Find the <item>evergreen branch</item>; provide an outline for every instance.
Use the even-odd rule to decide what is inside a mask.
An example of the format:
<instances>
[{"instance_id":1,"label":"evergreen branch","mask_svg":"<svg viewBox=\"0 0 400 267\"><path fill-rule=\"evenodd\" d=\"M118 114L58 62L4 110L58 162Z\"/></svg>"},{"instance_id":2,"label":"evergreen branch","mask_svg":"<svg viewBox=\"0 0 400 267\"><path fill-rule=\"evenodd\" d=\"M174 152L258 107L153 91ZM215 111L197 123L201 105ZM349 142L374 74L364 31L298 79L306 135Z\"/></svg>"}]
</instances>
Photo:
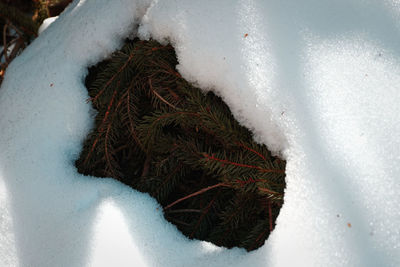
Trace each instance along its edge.
<instances>
[{"instance_id":1,"label":"evergreen branch","mask_svg":"<svg viewBox=\"0 0 400 267\"><path fill-rule=\"evenodd\" d=\"M159 193L160 189L168 182L169 182L172 177L182 168L182 164L179 164L179 165L175 167L175 168L167 177L163 182L159 188L158 187L157 193Z\"/></svg>"},{"instance_id":2,"label":"evergreen branch","mask_svg":"<svg viewBox=\"0 0 400 267\"><path fill-rule=\"evenodd\" d=\"M243 143L237 142L236 143L236 144L254 153L265 161L266 161L266 158L260 153L255 150L250 148L250 147L245 146Z\"/></svg>"},{"instance_id":3,"label":"evergreen branch","mask_svg":"<svg viewBox=\"0 0 400 267\"><path fill-rule=\"evenodd\" d=\"M169 87L167 87L168 92L173 96L174 99L175 97L175 100L179 100L179 96Z\"/></svg>"},{"instance_id":4,"label":"evergreen branch","mask_svg":"<svg viewBox=\"0 0 400 267\"><path fill-rule=\"evenodd\" d=\"M241 187L243 187L246 185L258 182L265 183L271 183L270 181L263 179L254 179L250 177L249 179L242 181L244 180L236 179L236 181L239 185L240 184ZM261 187L258 187L259 190L263 192L265 192L271 195L282 196L284 195L281 193L279 193L269 189Z\"/></svg>"},{"instance_id":5,"label":"evergreen branch","mask_svg":"<svg viewBox=\"0 0 400 267\"><path fill-rule=\"evenodd\" d=\"M186 112L180 111L182 112L168 113L158 117L154 122L155 123L160 121L161 120L171 117L178 115L189 115L197 117L200 115L198 113L190 112Z\"/></svg>"},{"instance_id":6,"label":"evergreen branch","mask_svg":"<svg viewBox=\"0 0 400 267\"><path fill-rule=\"evenodd\" d=\"M228 217L228 218L224 220L224 224L229 224L237 214L241 211L242 211L243 207L245 207L247 203L245 202L247 201L241 201L239 204L239 206L236 205L238 203L235 203L235 207L234 212L229 216Z\"/></svg>"},{"instance_id":7,"label":"evergreen branch","mask_svg":"<svg viewBox=\"0 0 400 267\"><path fill-rule=\"evenodd\" d=\"M179 199L168 205L164 208L166 210L185 200L190 198L204 193L212 189L219 187L230 187L228 184L224 183L219 183L202 189L198 191L186 196Z\"/></svg>"},{"instance_id":8,"label":"evergreen branch","mask_svg":"<svg viewBox=\"0 0 400 267\"><path fill-rule=\"evenodd\" d=\"M89 99L90 101L95 102L104 92L108 87L116 78L128 65L133 58L134 56L133 52L132 54L130 54L127 60L118 70L106 83L103 87L98 93L95 97Z\"/></svg>"},{"instance_id":9,"label":"evergreen branch","mask_svg":"<svg viewBox=\"0 0 400 267\"><path fill-rule=\"evenodd\" d=\"M99 137L101 136L98 136L94 141L91 147L91 148L87 154L83 163L84 166L87 166L88 162L91 157L92 154L95 149L96 146L99 141Z\"/></svg>"},{"instance_id":10,"label":"evergreen branch","mask_svg":"<svg viewBox=\"0 0 400 267\"><path fill-rule=\"evenodd\" d=\"M134 111L131 111L130 102L130 91L128 88L127 93L127 98L126 102L128 121L129 119L128 127L129 125L130 132L133 138L140 147L143 151L144 150L143 146L138 137L136 133L136 131L134 127L135 123L134 125L133 119L131 113Z\"/></svg>"},{"instance_id":11,"label":"evergreen branch","mask_svg":"<svg viewBox=\"0 0 400 267\"><path fill-rule=\"evenodd\" d=\"M104 131L104 125L107 120L109 114L114 101L115 96L117 92L118 91L114 90L113 94L108 106L101 124L100 125L98 131L98 135L96 139L94 141L92 145L91 149L88 153L85 159L83 164L86 166L93 152L94 151L99 140ZM108 156L107 152L106 154L105 153L106 157ZM110 127L107 127L107 131L108 133L108 128ZM106 139L107 141L107 136Z\"/></svg>"},{"instance_id":12,"label":"evergreen branch","mask_svg":"<svg viewBox=\"0 0 400 267\"><path fill-rule=\"evenodd\" d=\"M176 109L176 107L167 101L160 95L154 90L152 85L151 78L149 78L149 83L151 92L158 98L163 102L174 109Z\"/></svg>"},{"instance_id":13,"label":"evergreen branch","mask_svg":"<svg viewBox=\"0 0 400 267\"><path fill-rule=\"evenodd\" d=\"M220 190L213 198L210 202L206 207L202 213L193 230L191 234L190 233L190 238L193 238L193 236L197 229L207 213L208 213L210 209L213 205L220 193Z\"/></svg>"},{"instance_id":14,"label":"evergreen branch","mask_svg":"<svg viewBox=\"0 0 400 267\"><path fill-rule=\"evenodd\" d=\"M283 202L283 190L285 186L285 162L273 157L266 147L253 141L251 132L235 121L229 109L222 99L211 93L206 94L183 79L176 70L177 59L171 46L165 48L155 41L140 41L136 39L127 43L124 47L98 66L90 69L86 82L93 106L98 110L96 118L96 128L91 134L77 163L78 170L88 174L104 177L109 175L143 192L147 192L158 200L164 207L165 217L172 222L187 236L207 240L226 247L240 246L250 250L260 246L273 227L275 219ZM177 210L170 209L178 204L182 207ZM216 188L220 188L215 192L208 192ZM201 216L192 216L198 212Z\"/></svg>"},{"instance_id":15,"label":"evergreen branch","mask_svg":"<svg viewBox=\"0 0 400 267\"><path fill-rule=\"evenodd\" d=\"M263 192L265 192L271 195L283 196L283 194L281 193L276 192L269 189L265 188L258 187L259 190Z\"/></svg>"},{"instance_id":16,"label":"evergreen branch","mask_svg":"<svg viewBox=\"0 0 400 267\"><path fill-rule=\"evenodd\" d=\"M268 181L261 179L254 179L250 177L249 179L245 180L236 179L236 182L242 187L248 184L259 182L263 182L264 183Z\"/></svg>"},{"instance_id":17,"label":"evergreen branch","mask_svg":"<svg viewBox=\"0 0 400 267\"><path fill-rule=\"evenodd\" d=\"M102 125L104 125L104 124L107 120L113 104L115 97L117 93L117 92L115 89L114 91L110 101L105 114L102 122ZM102 127L99 128L102 129Z\"/></svg>"},{"instance_id":18,"label":"evergreen branch","mask_svg":"<svg viewBox=\"0 0 400 267\"><path fill-rule=\"evenodd\" d=\"M112 165L111 160L112 162L109 150L109 146L111 147L109 143L109 139L111 127L112 124L110 123L107 128L105 135L104 149L105 153L106 162L108 170L111 172L111 176L116 177L113 166Z\"/></svg>"},{"instance_id":19,"label":"evergreen branch","mask_svg":"<svg viewBox=\"0 0 400 267\"><path fill-rule=\"evenodd\" d=\"M203 155L206 159L213 160L219 162L220 162L223 164L227 164L245 168L255 169L261 171L259 172L268 173L284 173L284 171L277 169L265 169L258 166L251 165L233 162L232 162L228 160L216 158L216 157L208 155L207 153L203 153Z\"/></svg>"},{"instance_id":20,"label":"evergreen branch","mask_svg":"<svg viewBox=\"0 0 400 267\"><path fill-rule=\"evenodd\" d=\"M125 144L113 150L114 153L117 153L121 151L122 150L129 148L130 145L129 144ZM101 158L94 162L93 165L95 166L99 164L105 160L105 156Z\"/></svg>"},{"instance_id":21,"label":"evergreen branch","mask_svg":"<svg viewBox=\"0 0 400 267\"><path fill-rule=\"evenodd\" d=\"M265 230L258 235L254 243L251 248L252 249L254 249L257 245L257 244L261 239L262 241L262 239L267 233L269 231L267 227Z\"/></svg>"}]
</instances>

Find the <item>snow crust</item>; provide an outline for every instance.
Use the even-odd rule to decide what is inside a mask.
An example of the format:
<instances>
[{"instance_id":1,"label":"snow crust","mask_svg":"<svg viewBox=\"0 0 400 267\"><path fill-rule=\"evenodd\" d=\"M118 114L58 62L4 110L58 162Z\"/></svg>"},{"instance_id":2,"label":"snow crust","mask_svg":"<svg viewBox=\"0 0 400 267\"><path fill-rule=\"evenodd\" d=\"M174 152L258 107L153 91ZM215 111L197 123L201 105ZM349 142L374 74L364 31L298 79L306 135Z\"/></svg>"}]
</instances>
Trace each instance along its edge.
<instances>
[{"instance_id":1,"label":"snow crust","mask_svg":"<svg viewBox=\"0 0 400 267\"><path fill-rule=\"evenodd\" d=\"M398 1L380 0L308 0L300 1L224 0L114 0L80 1L73 2L9 67L0 91L0 247L0 266L337 266L400 266L400 135L400 6ZM96 179L78 174L74 166L83 142L93 123L93 111L86 101L88 95L83 83L88 67L103 59L122 44L123 38L136 31L140 37L169 41L176 47L181 75L207 90L213 90L222 96L240 122L253 130L257 139L287 159L287 186L284 205L278 218L276 228L263 247L249 254L240 249L227 250L205 242L189 240L163 219L161 209L153 199L111 179Z\"/></svg>"}]
</instances>

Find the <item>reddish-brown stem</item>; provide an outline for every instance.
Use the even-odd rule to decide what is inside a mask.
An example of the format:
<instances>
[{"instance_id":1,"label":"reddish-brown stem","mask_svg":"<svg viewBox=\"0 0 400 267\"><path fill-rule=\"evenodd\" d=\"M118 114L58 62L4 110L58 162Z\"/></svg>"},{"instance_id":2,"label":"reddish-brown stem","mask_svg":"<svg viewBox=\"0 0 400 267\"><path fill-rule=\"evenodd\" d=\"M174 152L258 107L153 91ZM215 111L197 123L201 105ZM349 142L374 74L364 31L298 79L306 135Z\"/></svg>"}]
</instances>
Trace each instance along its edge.
<instances>
[{"instance_id":1,"label":"reddish-brown stem","mask_svg":"<svg viewBox=\"0 0 400 267\"><path fill-rule=\"evenodd\" d=\"M282 196L283 194L276 192L266 188L258 187L258 188L260 191L268 193L272 195L277 195Z\"/></svg>"},{"instance_id":2,"label":"reddish-brown stem","mask_svg":"<svg viewBox=\"0 0 400 267\"><path fill-rule=\"evenodd\" d=\"M252 246L252 250L262 238L266 233L267 233L268 229L266 229L259 235L258 236L255 241L253 245Z\"/></svg>"},{"instance_id":3,"label":"reddish-brown stem","mask_svg":"<svg viewBox=\"0 0 400 267\"><path fill-rule=\"evenodd\" d=\"M184 114L196 116L200 116L196 113L184 112L174 112L176 113L171 113L165 114L159 117L154 121L152 122L152 126L159 121L168 117L178 114ZM147 131L147 137L150 133L150 129L153 127L150 127Z\"/></svg>"},{"instance_id":4,"label":"reddish-brown stem","mask_svg":"<svg viewBox=\"0 0 400 267\"><path fill-rule=\"evenodd\" d=\"M244 181L242 180L236 179L236 182L242 187L248 184L259 182L269 183L273 183L272 182L261 179L257 179L249 178L249 179ZM260 191L268 193L272 195L279 195L281 196L282 194L266 188L258 187L258 188Z\"/></svg>"},{"instance_id":5,"label":"reddish-brown stem","mask_svg":"<svg viewBox=\"0 0 400 267\"><path fill-rule=\"evenodd\" d=\"M173 48L170 46L162 46L160 47L155 47L151 48L152 53L153 52L159 50L168 50Z\"/></svg>"},{"instance_id":6,"label":"reddish-brown stem","mask_svg":"<svg viewBox=\"0 0 400 267\"><path fill-rule=\"evenodd\" d=\"M99 135L94 141L89 152L84 161L83 165L86 166L89 159L90 159L91 155L95 148L99 139Z\"/></svg>"},{"instance_id":7,"label":"reddish-brown stem","mask_svg":"<svg viewBox=\"0 0 400 267\"><path fill-rule=\"evenodd\" d=\"M220 162L224 164L234 165L235 166L247 168L256 169L262 172L267 173L265 172L278 173L284 173L284 171L276 169L265 169L258 166L239 163L234 162L223 159L220 159L213 156L208 155L207 153L203 153L203 154L206 158L210 160L214 160Z\"/></svg>"},{"instance_id":8,"label":"reddish-brown stem","mask_svg":"<svg viewBox=\"0 0 400 267\"><path fill-rule=\"evenodd\" d=\"M190 238L193 238L193 236L195 232L199 226L204 217L208 212L219 195L220 192L217 193L207 206L202 213L193 230L191 234L190 233Z\"/></svg>"},{"instance_id":9,"label":"reddish-brown stem","mask_svg":"<svg viewBox=\"0 0 400 267\"><path fill-rule=\"evenodd\" d=\"M110 101L106 112L102 122L99 128L98 133L99 133L97 137L94 141L92 145L91 149L86 157L84 161L84 165L86 165L92 154L96 146L101 135L103 134L104 130L104 125L107 120L108 117L112 106L114 101L115 96L117 92L118 91L114 90L113 95ZM109 126L107 128L107 135L109 130L111 124L109 124ZM118 106L121 104L121 101L119 101ZM108 157L106 153L106 160L108 160L107 157ZM106 150L107 152L107 149Z\"/></svg>"},{"instance_id":10,"label":"reddish-brown stem","mask_svg":"<svg viewBox=\"0 0 400 267\"><path fill-rule=\"evenodd\" d=\"M172 96L177 100L179 99L179 96L169 87L167 87L167 89Z\"/></svg>"},{"instance_id":11,"label":"reddish-brown stem","mask_svg":"<svg viewBox=\"0 0 400 267\"><path fill-rule=\"evenodd\" d=\"M247 184L249 184L259 182L266 182L266 181L261 179L257 179L249 178L249 179L244 181L242 180L237 179L236 182L240 184L241 187L242 185L242 187L246 185Z\"/></svg>"},{"instance_id":12,"label":"reddish-brown stem","mask_svg":"<svg viewBox=\"0 0 400 267\"><path fill-rule=\"evenodd\" d=\"M107 110L103 119L102 124L104 124L106 122L110 112L112 106L114 101L115 96L117 92L118 91L114 90L112 97L107 108Z\"/></svg>"},{"instance_id":13,"label":"reddish-brown stem","mask_svg":"<svg viewBox=\"0 0 400 267\"><path fill-rule=\"evenodd\" d=\"M246 149L254 153L264 160L265 162L266 160L266 159L262 154L251 148L246 146L242 143L237 142L238 145L241 146Z\"/></svg>"},{"instance_id":14,"label":"reddish-brown stem","mask_svg":"<svg viewBox=\"0 0 400 267\"><path fill-rule=\"evenodd\" d=\"M118 102L107 126L107 128L105 136L105 155L106 161L111 171L113 177L114 176L115 178L114 172L112 167L110 155L108 149L109 135L112 125L112 123L119 107L122 105L124 97L127 94L125 93ZM102 125L103 124L107 121L107 118L106 117L108 116L115 98L116 92L116 90L115 89L111 100L110 101L108 108L106 112L105 119L104 117Z\"/></svg>"},{"instance_id":15,"label":"reddish-brown stem","mask_svg":"<svg viewBox=\"0 0 400 267\"><path fill-rule=\"evenodd\" d=\"M182 77L178 72L172 70L171 69L170 74L174 75L179 78L183 78Z\"/></svg>"},{"instance_id":16,"label":"reddish-brown stem","mask_svg":"<svg viewBox=\"0 0 400 267\"><path fill-rule=\"evenodd\" d=\"M195 196L199 195L208 191L215 188L222 187L230 187L228 184L224 183L219 183L202 189L198 191L186 196L181 198L166 206L165 209L166 210L179 203L185 200Z\"/></svg>"},{"instance_id":17,"label":"reddish-brown stem","mask_svg":"<svg viewBox=\"0 0 400 267\"><path fill-rule=\"evenodd\" d=\"M103 94L105 90L117 76L119 74L122 72L133 58L134 54L133 53L129 55L128 59L118 70L106 83L96 96L90 99L93 103L94 102Z\"/></svg>"},{"instance_id":18,"label":"reddish-brown stem","mask_svg":"<svg viewBox=\"0 0 400 267\"><path fill-rule=\"evenodd\" d=\"M195 116L199 116L199 114L190 112L174 112L176 113L171 113L165 114L159 117L154 121L152 122L152 126L153 125L157 122L161 120L177 114L182 114ZM149 135L150 128L147 132L147 135Z\"/></svg>"},{"instance_id":19,"label":"reddish-brown stem","mask_svg":"<svg viewBox=\"0 0 400 267\"><path fill-rule=\"evenodd\" d=\"M163 102L174 109L176 109L176 107L172 104L170 103L166 100L159 94L154 90L152 85L151 78L149 78L149 85L151 90L153 94Z\"/></svg>"}]
</instances>

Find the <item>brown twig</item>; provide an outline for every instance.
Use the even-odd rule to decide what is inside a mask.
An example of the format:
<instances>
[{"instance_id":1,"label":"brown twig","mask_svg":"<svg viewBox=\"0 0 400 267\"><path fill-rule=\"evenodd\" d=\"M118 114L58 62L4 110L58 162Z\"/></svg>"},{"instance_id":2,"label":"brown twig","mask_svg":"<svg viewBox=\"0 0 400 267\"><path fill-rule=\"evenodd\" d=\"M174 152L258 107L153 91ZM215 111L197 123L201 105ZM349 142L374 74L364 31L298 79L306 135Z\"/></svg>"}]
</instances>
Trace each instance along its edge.
<instances>
[{"instance_id":1,"label":"brown twig","mask_svg":"<svg viewBox=\"0 0 400 267\"><path fill-rule=\"evenodd\" d=\"M16 44L15 44L11 53L9 56L9 59L10 61L14 59L17 55L20 50L21 48L22 50L24 43L24 41L21 37L17 39Z\"/></svg>"},{"instance_id":2,"label":"brown twig","mask_svg":"<svg viewBox=\"0 0 400 267\"><path fill-rule=\"evenodd\" d=\"M163 102L174 109L176 109L176 107L172 104L170 103L166 100L159 94L153 89L151 78L148 79L151 92L158 98Z\"/></svg>"},{"instance_id":3,"label":"brown twig","mask_svg":"<svg viewBox=\"0 0 400 267\"><path fill-rule=\"evenodd\" d=\"M198 191L186 196L179 199L168 205L164 208L166 210L179 203L185 200L195 196L199 195L208 191L215 188L222 187L231 187L231 186L225 183L219 183L202 189Z\"/></svg>"},{"instance_id":4,"label":"brown twig","mask_svg":"<svg viewBox=\"0 0 400 267\"><path fill-rule=\"evenodd\" d=\"M18 33L18 34L21 38L23 36L23 32L21 32L16 26L15 27L11 21L8 21L8 26L9 26Z\"/></svg>"}]
</instances>

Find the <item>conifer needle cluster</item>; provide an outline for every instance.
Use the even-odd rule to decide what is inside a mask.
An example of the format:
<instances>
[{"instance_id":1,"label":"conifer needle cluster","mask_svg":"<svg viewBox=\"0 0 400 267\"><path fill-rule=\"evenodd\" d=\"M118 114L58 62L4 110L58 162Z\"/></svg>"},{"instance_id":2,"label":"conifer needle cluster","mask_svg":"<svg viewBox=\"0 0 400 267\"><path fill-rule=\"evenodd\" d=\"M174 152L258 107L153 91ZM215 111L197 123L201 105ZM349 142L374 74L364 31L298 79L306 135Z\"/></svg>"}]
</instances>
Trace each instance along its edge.
<instances>
[{"instance_id":1,"label":"conifer needle cluster","mask_svg":"<svg viewBox=\"0 0 400 267\"><path fill-rule=\"evenodd\" d=\"M150 193L164 208L165 218L172 223L188 237L209 241L219 246L232 247L237 246L252 250L261 246L273 229L282 204L285 185L285 161L271 155L266 146L253 141L251 132L242 126L235 120L226 104L217 96L210 92L206 94L183 79L176 70L177 60L173 47L169 45L164 46L154 41L141 41L136 39L127 42L123 48L115 53L108 59L91 68L86 79L90 100L97 112L95 127L86 140L80 157L75 163L80 173L101 177L112 177L138 190Z\"/></svg>"}]
</instances>

